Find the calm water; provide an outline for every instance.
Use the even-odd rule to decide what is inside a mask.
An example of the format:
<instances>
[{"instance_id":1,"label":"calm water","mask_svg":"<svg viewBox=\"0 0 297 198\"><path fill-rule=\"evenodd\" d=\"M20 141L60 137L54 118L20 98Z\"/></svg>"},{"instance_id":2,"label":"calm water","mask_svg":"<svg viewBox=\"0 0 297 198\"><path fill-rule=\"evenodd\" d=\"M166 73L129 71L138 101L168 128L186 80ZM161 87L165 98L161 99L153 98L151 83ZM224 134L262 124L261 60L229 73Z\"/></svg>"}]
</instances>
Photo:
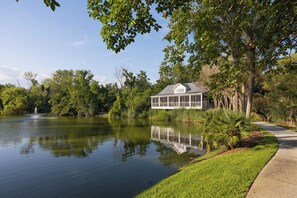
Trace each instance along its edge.
<instances>
[{"instance_id":1,"label":"calm water","mask_svg":"<svg viewBox=\"0 0 297 198\"><path fill-rule=\"evenodd\" d=\"M49 118L43 119L21 118L0 118L0 197L102 197L132 197L155 184L164 178L176 172L178 168L187 163L195 156L203 154L203 150L200 147L200 137L193 128L180 128L156 125L138 121L109 121L105 119L81 119Z\"/></svg>"}]
</instances>

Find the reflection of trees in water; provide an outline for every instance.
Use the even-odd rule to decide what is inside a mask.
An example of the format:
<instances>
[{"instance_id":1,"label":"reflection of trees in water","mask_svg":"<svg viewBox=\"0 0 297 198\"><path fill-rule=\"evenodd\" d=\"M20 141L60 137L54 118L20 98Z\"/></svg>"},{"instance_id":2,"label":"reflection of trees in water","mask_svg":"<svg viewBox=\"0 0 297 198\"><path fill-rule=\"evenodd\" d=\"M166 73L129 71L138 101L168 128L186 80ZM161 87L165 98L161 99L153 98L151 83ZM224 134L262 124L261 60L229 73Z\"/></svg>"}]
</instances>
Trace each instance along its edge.
<instances>
[{"instance_id":1,"label":"reflection of trees in water","mask_svg":"<svg viewBox=\"0 0 297 198\"><path fill-rule=\"evenodd\" d=\"M86 136L79 134L81 135L75 136L69 135L54 137L39 137L37 141L38 145L40 145L41 148L45 150L50 150L54 156L68 156L85 157L89 155L93 150L97 148L97 145L103 141L105 140L100 136Z\"/></svg>"},{"instance_id":2,"label":"reflection of trees in water","mask_svg":"<svg viewBox=\"0 0 297 198\"><path fill-rule=\"evenodd\" d=\"M85 157L89 155L94 150L99 146L97 145L112 137L112 135L104 134L96 135L88 133L83 132L79 133L69 132L67 134L56 136L50 134L46 136L31 137L28 144L21 148L21 153L24 154L34 153L33 145L38 145L41 149L51 151L52 154L57 157L62 156L68 156Z\"/></svg>"},{"instance_id":3,"label":"reflection of trees in water","mask_svg":"<svg viewBox=\"0 0 297 198\"><path fill-rule=\"evenodd\" d=\"M115 145L118 149L116 150L114 154L116 157L120 157L122 161L127 161L131 156L136 155L145 156L148 146L150 143L150 138L149 129L147 123L147 122L136 121L131 119L128 119L123 121L117 120L109 120L109 122L115 135ZM117 145L122 144L121 147Z\"/></svg>"},{"instance_id":4,"label":"reflection of trees in water","mask_svg":"<svg viewBox=\"0 0 297 198\"><path fill-rule=\"evenodd\" d=\"M161 163L165 166L170 166L174 165L180 167L190 162L193 158L199 156L196 154L190 153L188 152L180 154L178 154L171 148L170 148L163 144L157 141L154 141L154 142L157 147L157 152L161 153L160 154L159 159Z\"/></svg>"},{"instance_id":5,"label":"reflection of trees in water","mask_svg":"<svg viewBox=\"0 0 297 198\"><path fill-rule=\"evenodd\" d=\"M102 144L106 141L114 141L115 155L119 156L123 162L125 161L130 157L134 155L145 155L149 144L150 144L150 135L147 127L144 131L144 126L140 124L134 125L130 123L111 123L102 127L88 127L85 123L84 127L80 126L72 127L72 131L64 131L71 129L67 128L62 131L60 129L57 131L52 130L47 132L42 135L31 137L26 145L22 147L20 152L23 154L29 154L34 152L34 146L38 145L41 149L50 151L55 157L66 156L85 157L92 153L95 149L100 148L100 144Z\"/></svg>"},{"instance_id":6,"label":"reflection of trees in water","mask_svg":"<svg viewBox=\"0 0 297 198\"><path fill-rule=\"evenodd\" d=\"M146 122L123 121L104 123L100 125L96 125L92 122L83 124L81 120L79 124L74 123L73 125L63 125L59 127L57 124L52 126L50 125L43 129L45 131L40 131L34 136L30 138L28 143L22 147L20 152L23 154L29 154L34 152L37 146L41 149L51 152L53 156L57 157L66 156L70 156L82 158L88 156L96 149L100 149L100 145L108 141L113 141L113 149L111 151L114 157L120 159L118 160L126 161L135 155L144 156L146 155L149 145L151 142L150 126ZM160 154L159 160L166 166L175 165L180 166L189 161L194 154L186 153L179 155L171 148L167 147L161 143L155 142L157 146L157 150Z\"/></svg>"},{"instance_id":7,"label":"reflection of trees in water","mask_svg":"<svg viewBox=\"0 0 297 198\"><path fill-rule=\"evenodd\" d=\"M121 154L121 160L123 161L127 161L128 158L131 157L136 154L141 156L145 156L145 155L147 151L148 146L150 142L149 140L136 142L132 141L123 140L124 145L123 147L124 149Z\"/></svg>"}]
</instances>

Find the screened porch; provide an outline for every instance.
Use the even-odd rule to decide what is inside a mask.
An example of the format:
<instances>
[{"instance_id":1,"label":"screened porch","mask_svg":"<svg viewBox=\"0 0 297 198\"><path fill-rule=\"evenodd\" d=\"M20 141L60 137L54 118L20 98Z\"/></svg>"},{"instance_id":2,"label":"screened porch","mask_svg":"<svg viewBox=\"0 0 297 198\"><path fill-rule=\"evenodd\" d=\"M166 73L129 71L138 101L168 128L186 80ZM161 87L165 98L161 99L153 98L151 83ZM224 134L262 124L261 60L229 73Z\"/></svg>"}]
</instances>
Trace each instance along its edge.
<instances>
[{"instance_id":1,"label":"screened porch","mask_svg":"<svg viewBox=\"0 0 297 198\"><path fill-rule=\"evenodd\" d=\"M203 109L203 107L207 107L207 99L203 94L199 93L199 94L184 95L180 95L156 96L151 96L151 105L152 109L171 109L182 108L191 109L189 108L198 109Z\"/></svg>"}]
</instances>

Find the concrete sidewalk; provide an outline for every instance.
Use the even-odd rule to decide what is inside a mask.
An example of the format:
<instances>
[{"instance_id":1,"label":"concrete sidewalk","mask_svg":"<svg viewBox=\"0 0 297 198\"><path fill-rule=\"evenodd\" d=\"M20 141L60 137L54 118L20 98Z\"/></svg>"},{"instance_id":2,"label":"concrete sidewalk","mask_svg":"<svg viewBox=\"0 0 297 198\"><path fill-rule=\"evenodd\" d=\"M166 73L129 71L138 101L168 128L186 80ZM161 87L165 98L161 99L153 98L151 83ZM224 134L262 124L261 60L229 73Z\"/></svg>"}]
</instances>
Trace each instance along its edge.
<instances>
[{"instance_id":1,"label":"concrete sidewalk","mask_svg":"<svg viewBox=\"0 0 297 198\"><path fill-rule=\"evenodd\" d=\"M258 176L255 181L248 193L247 198L292 198L297 197L297 133L275 125L262 122L255 123L262 128L267 130L274 134L277 138L279 142L279 149L275 155L263 169Z\"/></svg>"}]
</instances>

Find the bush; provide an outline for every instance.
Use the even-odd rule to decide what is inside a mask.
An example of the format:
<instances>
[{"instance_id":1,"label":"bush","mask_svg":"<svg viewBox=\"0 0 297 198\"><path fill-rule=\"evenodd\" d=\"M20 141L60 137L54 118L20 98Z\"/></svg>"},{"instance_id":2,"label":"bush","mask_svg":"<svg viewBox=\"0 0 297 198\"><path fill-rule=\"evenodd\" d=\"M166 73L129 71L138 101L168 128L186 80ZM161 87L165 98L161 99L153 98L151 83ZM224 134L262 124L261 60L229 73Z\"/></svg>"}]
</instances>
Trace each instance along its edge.
<instances>
[{"instance_id":1,"label":"bush","mask_svg":"<svg viewBox=\"0 0 297 198\"><path fill-rule=\"evenodd\" d=\"M232 150L235 146L250 129L250 120L243 115L245 114L233 112L228 110L209 110L202 114L198 122L200 127L203 132L204 140L207 144L215 146L216 145L223 145Z\"/></svg>"},{"instance_id":2,"label":"bush","mask_svg":"<svg viewBox=\"0 0 297 198\"><path fill-rule=\"evenodd\" d=\"M151 110L150 113L150 119L153 121L171 121L172 119L171 115L170 117L170 112L165 110Z\"/></svg>"}]
</instances>

